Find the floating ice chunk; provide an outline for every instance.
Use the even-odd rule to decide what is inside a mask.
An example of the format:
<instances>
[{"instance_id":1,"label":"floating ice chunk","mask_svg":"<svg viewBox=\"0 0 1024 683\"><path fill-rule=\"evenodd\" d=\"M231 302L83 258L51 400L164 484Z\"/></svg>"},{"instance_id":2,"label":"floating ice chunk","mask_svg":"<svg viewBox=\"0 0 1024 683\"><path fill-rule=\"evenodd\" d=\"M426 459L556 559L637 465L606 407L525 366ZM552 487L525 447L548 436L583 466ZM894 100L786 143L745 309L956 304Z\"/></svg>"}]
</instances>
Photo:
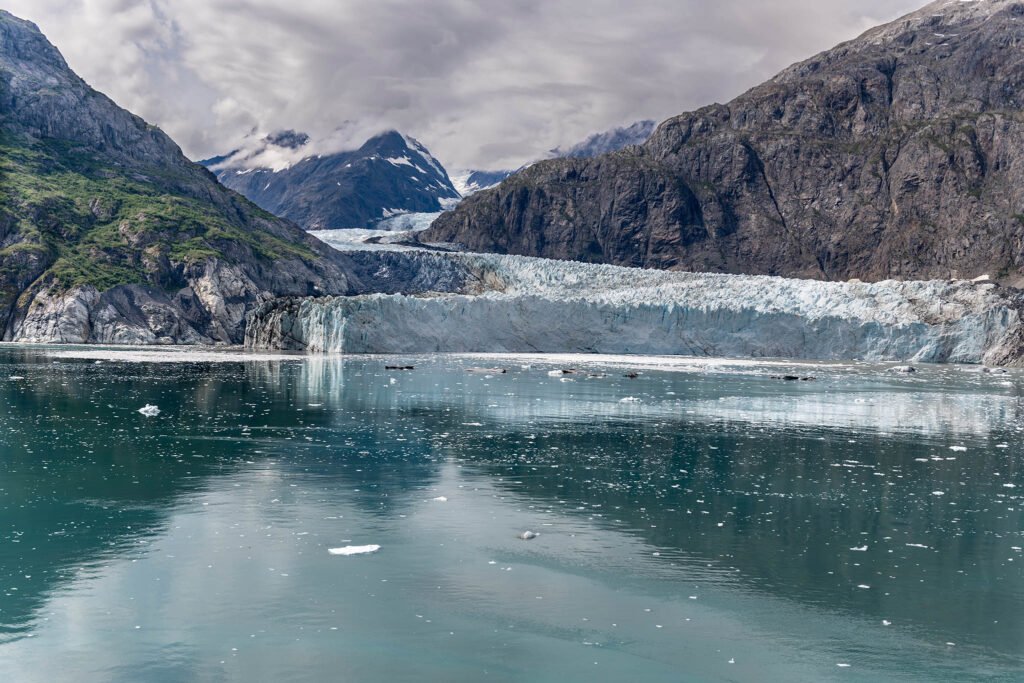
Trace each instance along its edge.
<instances>
[{"instance_id":1,"label":"floating ice chunk","mask_svg":"<svg viewBox=\"0 0 1024 683\"><path fill-rule=\"evenodd\" d=\"M159 415L161 411L156 405L148 404L142 408L138 410L139 413L147 417L154 417Z\"/></svg>"},{"instance_id":2,"label":"floating ice chunk","mask_svg":"<svg viewBox=\"0 0 1024 683\"><path fill-rule=\"evenodd\" d=\"M863 545L865 546L849 548L851 551L862 552L866 552L868 549L868 545Z\"/></svg>"},{"instance_id":3,"label":"floating ice chunk","mask_svg":"<svg viewBox=\"0 0 1024 683\"><path fill-rule=\"evenodd\" d=\"M889 626L893 623L891 621L882 619L882 625L885 626Z\"/></svg>"},{"instance_id":4,"label":"floating ice chunk","mask_svg":"<svg viewBox=\"0 0 1024 683\"><path fill-rule=\"evenodd\" d=\"M922 544L913 544L907 543L909 544L905 544L907 548L908 547L925 549L929 549L929 546Z\"/></svg>"},{"instance_id":5,"label":"floating ice chunk","mask_svg":"<svg viewBox=\"0 0 1024 683\"><path fill-rule=\"evenodd\" d=\"M960 446L952 446L951 445L950 450L957 452L965 452L968 450L966 447Z\"/></svg>"},{"instance_id":6,"label":"floating ice chunk","mask_svg":"<svg viewBox=\"0 0 1024 683\"><path fill-rule=\"evenodd\" d=\"M564 373L560 370L553 370L546 373L550 377L562 377Z\"/></svg>"},{"instance_id":7,"label":"floating ice chunk","mask_svg":"<svg viewBox=\"0 0 1024 683\"><path fill-rule=\"evenodd\" d=\"M866 584L861 584L856 587L859 589L863 589L865 590L870 589L870 586Z\"/></svg>"},{"instance_id":8,"label":"floating ice chunk","mask_svg":"<svg viewBox=\"0 0 1024 683\"><path fill-rule=\"evenodd\" d=\"M432 500L436 502L448 502L448 498L444 496L439 496L432 499Z\"/></svg>"},{"instance_id":9,"label":"floating ice chunk","mask_svg":"<svg viewBox=\"0 0 1024 683\"><path fill-rule=\"evenodd\" d=\"M22 376L13 375L8 378L13 381L23 380L26 378Z\"/></svg>"},{"instance_id":10,"label":"floating ice chunk","mask_svg":"<svg viewBox=\"0 0 1024 683\"><path fill-rule=\"evenodd\" d=\"M624 404L637 403L641 403L642 399L635 397L628 397L622 398L619 402Z\"/></svg>"},{"instance_id":11,"label":"floating ice chunk","mask_svg":"<svg viewBox=\"0 0 1024 683\"><path fill-rule=\"evenodd\" d=\"M852 666L848 663L837 663L837 667L842 668L849 668Z\"/></svg>"},{"instance_id":12,"label":"floating ice chunk","mask_svg":"<svg viewBox=\"0 0 1024 683\"><path fill-rule=\"evenodd\" d=\"M516 537L522 540L530 540L534 539L540 535L535 532L527 530L521 533Z\"/></svg>"},{"instance_id":13,"label":"floating ice chunk","mask_svg":"<svg viewBox=\"0 0 1024 683\"><path fill-rule=\"evenodd\" d=\"M944 496L946 492L942 491L933 491L932 494L934 496Z\"/></svg>"},{"instance_id":14,"label":"floating ice chunk","mask_svg":"<svg viewBox=\"0 0 1024 683\"><path fill-rule=\"evenodd\" d=\"M332 555L347 556L374 553L380 550L381 546L379 545L365 545L363 546L349 546L338 548L332 548L327 551Z\"/></svg>"}]
</instances>

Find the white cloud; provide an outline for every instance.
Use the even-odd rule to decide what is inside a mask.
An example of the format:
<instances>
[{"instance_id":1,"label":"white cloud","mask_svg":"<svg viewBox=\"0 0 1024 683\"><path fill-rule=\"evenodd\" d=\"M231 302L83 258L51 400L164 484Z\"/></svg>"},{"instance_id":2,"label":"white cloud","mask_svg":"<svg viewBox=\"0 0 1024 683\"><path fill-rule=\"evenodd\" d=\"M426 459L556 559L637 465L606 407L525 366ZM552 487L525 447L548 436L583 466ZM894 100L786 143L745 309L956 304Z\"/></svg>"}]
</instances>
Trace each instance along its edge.
<instances>
[{"instance_id":1,"label":"white cloud","mask_svg":"<svg viewBox=\"0 0 1024 683\"><path fill-rule=\"evenodd\" d=\"M334 132L346 122L357 122L360 130L396 128L421 139L448 167L512 167L597 131L643 118L661 118L735 96L790 64L918 6L916 0L721 0L712 6L704 0L488 0L290 0L6 0L6 9L38 23L82 77L126 107L166 129L194 159L230 151L254 130L300 129L320 140L339 138Z\"/></svg>"}]
</instances>

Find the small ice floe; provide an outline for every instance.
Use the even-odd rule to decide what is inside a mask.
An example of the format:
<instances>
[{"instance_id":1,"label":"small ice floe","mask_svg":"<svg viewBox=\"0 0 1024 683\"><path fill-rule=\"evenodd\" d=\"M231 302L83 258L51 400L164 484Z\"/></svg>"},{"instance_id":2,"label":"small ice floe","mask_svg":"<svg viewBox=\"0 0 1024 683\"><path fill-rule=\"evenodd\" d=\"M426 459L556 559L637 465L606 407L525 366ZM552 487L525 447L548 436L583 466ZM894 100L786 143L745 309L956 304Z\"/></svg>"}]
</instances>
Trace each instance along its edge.
<instances>
[{"instance_id":1,"label":"small ice floe","mask_svg":"<svg viewBox=\"0 0 1024 683\"><path fill-rule=\"evenodd\" d=\"M917 372L917 370L914 366L906 365L904 366L898 366L890 368L890 372L900 374L913 374Z\"/></svg>"},{"instance_id":2,"label":"small ice floe","mask_svg":"<svg viewBox=\"0 0 1024 683\"><path fill-rule=\"evenodd\" d=\"M475 374L495 375L500 374L507 374L507 370L502 368L480 368L475 367L471 368L467 368L467 372Z\"/></svg>"},{"instance_id":3,"label":"small ice floe","mask_svg":"<svg viewBox=\"0 0 1024 683\"><path fill-rule=\"evenodd\" d=\"M851 551L862 552L867 552L868 550L868 545L863 545L865 546L858 547L854 547L850 548Z\"/></svg>"},{"instance_id":4,"label":"small ice floe","mask_svg":"<svg viewBox=\"0 0 1024 683\"><path fill-rule=\"evenodd\" d=\"M965 452L968 450L967 447L961 446L951 446L950 449L951 450L955 452Z\"/></svg>"},{"instance_id":5,"label":"small ice floe","mask_svg":"<svg viewBox=\"0 0 1024 683\"><path fill-rule=\"evenodd\" d=\"M622 398L619 402L625 404L631 404L642 403L642 399L635 397L630 396Z\"/></svg>"},{"instance_id":6,"label":"small ice floe","mask_svg":"<svg viewBox=\"0 0 1024 683\"><path fill-rule=\"evenodd\" d=\"M523 540L532 540L538 537L540 535L535 532L527 530L517 535L517 538Z\"/></svg>"},{"instance_id":7,"label":"small ice floe","mask_svg":"<svg viewBox=\"0 0 1024 683\"><path fill-rule=\"evenodd\" d=\"M159 407L155 405L148 404L137 411L139 413L147 417L154 417L159 415L161 411L160 411Z\"/></svg>"},{"instance_id":8,"label":"small ice floe","mask_svg":"<svg viewBox=\"0 0 1024 683\"><path fill-rule=\"evenodd\" d=\"M432 499L435 502L448 502L448 498L445 496L439 496Z\"/></svg>"},{"instance_id":9,"label":"small ice floe","mask_svg":"<svg viewBox=\"0 0 1024 683\"><path fill-rule=\"evenodd\" d=\"M350 546L328 549L328 551L331 555L348 556L374 553L380 550L381 546L379 545L366 545L362 546Z\"/></svg>"},{"instance_id":10,"label":"small ice floe","mask_svg":"<svg viewBox=\"0 0 1024 683\"><path fill-rule=\"evenodd\" d=\"M563 375L562 371L560 370L553 370L546 373L550 377L562 377Z\"/></svg>"},{"instance_id":11,"label":"small ice floe","mask_svg":"<svg viewBox=\"0 0 1024 683\"><path fill-rule=\"evenodd\" d=\"M922 544L913 544L909 543L904 545L907 547L925 549L930 549L930 547L926 545Z\"/></svg>"},{"instance_id":12,"label":"small ice floe","mask_svg":"<svg viewBox=\"0 0 1024 683\"><path fill-rule=\"evenodd\" d=\"M942 496L946 495L944 491L933 491L931 495L936 496Z\"/></svg>"},{"instance_id":13,"label":"small ice floe","mask_svg":"<svg viewBox=\"0 0 1024 683\"><path fill-rule=\"evenodd\" d=\"M857 586L858 589L867 590L871 588L869 585L865 584L861 584Z\"/></svg>"},{"instance_id":14,"label":"small ice floe","mask_svg":"<svg viewBox=\"0 0 1024 683\"><path fill-rule=\"evenodd\" d=\"M1008 374L1008 370L1001 368L992 368L986 367L982 369L982 373L989 374L1001 375Z\"/></svg>"},{"instance_id":15,"label":"small ice floe","mask_svg":"<svg viewBox=\"0 0 1024 683\"><path fill-rule=\"evenodd\" d=\"M837 667L840 668L849 668L852 666L848 663L837 663Z\"/></svg>"},{"instance_id":16,"label":"small ice floe","mask_svg":"<svg viewBox=\"0 0 1024 683\"><path fill-rule=\"evenodd\" d=\"M24 380L25 378L26 377L22 376L13 375L9 377L10 380L15 381Z\"/></svg>"},{"instance_id":17,"label":"small ice floe","mask_svg":"<svg viewBox=\"0 0 1024 683\"><path fill-rule=\"evenodd\" d=\"M881 623L882 623L883 626L891 626L892 622L888 620L884 620L884 618Z\"/></svg>"}]
</instances>

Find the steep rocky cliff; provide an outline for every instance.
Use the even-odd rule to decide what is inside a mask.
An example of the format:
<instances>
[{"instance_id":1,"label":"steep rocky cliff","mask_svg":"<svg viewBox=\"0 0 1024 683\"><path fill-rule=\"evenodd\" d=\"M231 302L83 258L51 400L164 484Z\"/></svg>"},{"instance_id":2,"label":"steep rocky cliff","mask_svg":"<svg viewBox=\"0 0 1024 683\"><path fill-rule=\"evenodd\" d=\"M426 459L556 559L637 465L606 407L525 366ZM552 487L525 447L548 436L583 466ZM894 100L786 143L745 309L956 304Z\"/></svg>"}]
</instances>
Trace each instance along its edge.
<instances>
[{"instance_id":1,"label":"steep rocky cliff","mask_svg":"<svg viewBox=\"0 0 1024 683\"><path fill-rule=\"evenodd\" d=\"M474 195L453 212L442 216L422 237L423 241L459 243L468 249L655 268L792 276L821 279L922 279L990 275L1004 282L1020 283L1024 266L1024 5L1013 0L941 1L788 69L726 105L714 105L664 121L645 145L586 160L555 160L538 163L491 190Z\"/></svg>"},{"instance_id":2,"label":"steep rocky cliff","mask_svg":"<svg viewBox=\"0 0 1024 683\"><path fill-rule=\"evenodd\" d=\"M257 304L278 295L346 294L359 284L346 274L348 260L288 222L276 218L219 184L211 173L187 160L167 135L116 105L81 80L34 25L0 10L0 332L5 340L72 342L168 343L241 342L247 315Z\"/></svg>"}]
</instances>

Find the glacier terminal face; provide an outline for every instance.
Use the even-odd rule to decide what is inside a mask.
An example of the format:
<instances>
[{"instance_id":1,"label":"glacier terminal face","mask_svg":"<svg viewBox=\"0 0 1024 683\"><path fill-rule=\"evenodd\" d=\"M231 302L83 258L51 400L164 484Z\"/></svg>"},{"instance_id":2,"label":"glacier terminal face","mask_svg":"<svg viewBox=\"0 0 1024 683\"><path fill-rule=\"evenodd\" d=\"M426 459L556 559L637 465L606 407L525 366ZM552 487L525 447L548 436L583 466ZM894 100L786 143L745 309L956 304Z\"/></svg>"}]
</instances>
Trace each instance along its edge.
<instances>
[{"instance_id":1,"label":"glacier terminal face","mask_svg":"<svg viewBox=\"0 0 1024 683\"><path fill-rule=\"evenodd\" d=\"M463 276L444 279L458 285L417 294L368 294L360 296L277 300L267 303L251 317L246 344L252 348L304 350L316 353L530 352L547 353L656 354L723 357L1015 364L1024 345L1021 327L1021 293L990 284L960 281L833 283L768 277L665 272L504 255L403 252L388 255L391 271L461 270Z\"/></svg>"}]
</instances>

